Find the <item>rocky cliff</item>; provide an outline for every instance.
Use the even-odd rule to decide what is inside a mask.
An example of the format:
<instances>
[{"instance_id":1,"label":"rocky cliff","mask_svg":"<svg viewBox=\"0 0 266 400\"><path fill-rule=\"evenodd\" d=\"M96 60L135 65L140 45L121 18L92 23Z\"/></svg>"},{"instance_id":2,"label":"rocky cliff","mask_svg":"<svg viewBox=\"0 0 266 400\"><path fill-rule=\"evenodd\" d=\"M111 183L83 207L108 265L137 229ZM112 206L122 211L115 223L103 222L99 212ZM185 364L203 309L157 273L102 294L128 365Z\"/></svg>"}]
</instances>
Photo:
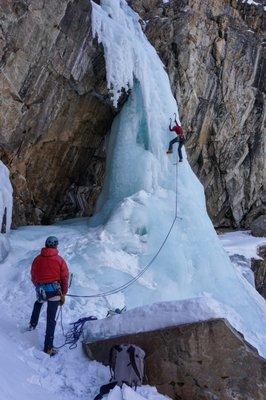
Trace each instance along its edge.
<instances>
[{"instance_id":1,"label":"rocky cliff","mask_svg":"<svg viewBox=\"0 0 266 400\"><path fill-rule=\"evenodd\" d=\"M0 101L0 158L10 168L14 194L14 225L34 223L49 223L57 219L79 215L91 215L103 181L105 162L104 139L118 110L113 110L106 86L104 58L102 48L92 38L90 20L90 3L85 0L33 0L3 0L0 5ZM263 212L263 158L265 154L263 125L265 113L265 60L263 38L263 7L230 0L214 1L200 0L172 0L165 3L161 0L129 0L131 4L140 14L145 32L158 51L168 70L173 90L180 107L182 121L188 136L187 149L191 165L205 187L209 213L216 226L231 226L248 225L253 218Z\"/></svg>"},{"instance_id":2,"label":"rocky cliff","mask_svg":"<svg viewBox=\"0 0 266 400\"><path fill-rule=\"evenodd\" d=\"M175 96L180 107L181 120L187 133L188 139L186 147L192 168L204 185L209 215L216 226L248 226L254 217L263 213L265 205L265 191L263 201L263 176L265 177L265 75L266 68L265 51L265 12L263 8L264 1L248 4L244 1L228 0L172 0L165 2L158 0L130 0L130 4L138 11L143 20L143 28L147 36L156 48L167 68Z\"/></svg>"},{"instance_id":3,"label":"rocky cliff","mask_svg":"<svg viewBox=\"0 0 266 400\"><path fill-rule=\"evenodd\" d=\"M1 101L0 121L1 125L0 138L0 157L10 169L12 183L14 190L14 226L35 223L48 223L58 218L79 215L90 215L101 188L104 173L105 157L103 149L104 138L109 129L116 111L112 107L109 99L105 77L105 63L102 49L91 37L90 2L84 0L16 1L6 0L0 4L1 18L0 45L1 69L0 73Z\"/></svg>"}]
</instances>

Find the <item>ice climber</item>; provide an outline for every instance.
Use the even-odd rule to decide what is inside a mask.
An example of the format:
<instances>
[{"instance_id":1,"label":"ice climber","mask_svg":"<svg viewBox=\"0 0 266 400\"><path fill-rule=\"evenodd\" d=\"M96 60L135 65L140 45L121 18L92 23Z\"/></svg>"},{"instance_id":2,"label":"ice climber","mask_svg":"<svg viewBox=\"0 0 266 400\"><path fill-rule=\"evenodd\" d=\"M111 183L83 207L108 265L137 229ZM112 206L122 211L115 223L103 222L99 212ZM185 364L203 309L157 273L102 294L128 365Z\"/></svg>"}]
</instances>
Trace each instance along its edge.
<instances>
[{"instance_id":1,"label":"ice climber","mask_svg":"<svg viewBox=\"0 0 266 400\"><path fill-rule=\"evenodd\" d=\"M170 118L169 130L176 133L177 137L170 141L168 151L167 149L167 154L169 154L173 153L173 144L177 142L179 142L178 151L179 158L179 162L182 162L183 159L182 154L182 146L184 145L185 141L185 136L182 127L180 126L175 117L175 124L172 129L171 125L172 121Z\"/></svg>"},{"instance_id":2,"label":"ice climber","mask_svg":"<svg viewBox=\"0 0 266 400\"><path fill-rule=\"evenodd\" d=\"M40 313L43 303L47 301L47 313L46 332L44 346L44 352L52 356L57 353L53 346L54 335L56 324L56 315L59 305L63 305L65 301L65 296L68 289L68 278L69 274L67 265L65 261L58 253L58 238L51 236L46 239L45 246L34 260L31 269L31 278L36 290L37 299L34 305L29 326L29 330L35 329L38 323Z\"/></svg>"}]
</instances>

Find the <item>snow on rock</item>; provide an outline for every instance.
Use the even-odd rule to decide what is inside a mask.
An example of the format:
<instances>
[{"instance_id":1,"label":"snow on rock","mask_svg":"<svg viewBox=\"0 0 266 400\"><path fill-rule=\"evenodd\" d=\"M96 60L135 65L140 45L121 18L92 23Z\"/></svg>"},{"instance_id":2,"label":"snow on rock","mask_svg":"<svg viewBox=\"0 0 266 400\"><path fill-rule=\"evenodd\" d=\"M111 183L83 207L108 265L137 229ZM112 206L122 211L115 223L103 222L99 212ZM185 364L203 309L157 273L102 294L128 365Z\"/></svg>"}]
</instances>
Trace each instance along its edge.
<instances>
[{"instance_id":1,"label":"snow on rock","mask_svg":"<svg viewBox=\"0 0 266 400\"><path fill-rule=\"evenodd\" d=\"M254 6L261 5L260 3L256 2L253 0L242 0L242 3L246 3L250 5L256 5Z\"/></svg>"},{"instance_id":2,"label":"snow on rock","mask_svg":"<svg viewBox=\"0 0 266 400\"><path fill-rule=\"evenodd\" d=\"M148 386L137 387L136 391L124 384L122 388L121 388L117 386L109 392L111 393L104 397L108 400L163 400L170 399L166 396L164 396L158 393L156 389Z\"/></svg>"},{"instance_id":3,"label":"snow on rock","mask_svg":"<svg viewBox=\"0 0 266 400\"><path fill-rule=\"evenodd\" d=\"M236 254L241 255L248 259L255 258L256 260L260 258L257 253L258 247L266 244L266 238L260 237L255 237L251 235L250 231L235 231L226 233L218 235L221 241L223 246L229 255L234 255Z\"/></svg>"},{"instance_id":4,"label":"snow on rock","mask_svg":"<svg viewBox=\"0 0 266 400\"><path fill-rule=\"evenodd\" d=\"M209 294L203 292L202 297L187 300L155 303L149 306L138 307L121 314L90 322L87 326L86 333L86 340L93 341L119 336L141 332L146 332L184 324L194 323L200 321L205 321L214 318L226 318L236 330L241 330L244 334L245 339L251 342L256 341L256 332L252 337L248 331L243 331L242 322L239 316L233 308L227 307L219 303ZM260 339L266 341L266 335Z\"/></svg>"},{"instance_id":5,"label":"snow on rock","mask_svg":"<svg viewBox=\"0 0 266 400\"><path fill-rule=\"evenodd\" d=\"M0 160L0 262L6 257L9 250L9 242L7 236L10 230L12 214L12 187L9 178L9 172L6 166Z\"/></svg>"},{"instance_id":6,"label":"snow on rock","mask_svg":"<svg viewBox=\"0 0 266 400\"><path fill-rule=\"evenodd\" d=\"M258 252L259 247L266 244L266 238L256 237L251 235L250 231L234 231L229 233L220 234L219 237L225 250L228 253L233 264L239 273L254 287L255 287L255 280L254 273L251 268L251 259L260 259Z\"/></svg>"}]
</instances>

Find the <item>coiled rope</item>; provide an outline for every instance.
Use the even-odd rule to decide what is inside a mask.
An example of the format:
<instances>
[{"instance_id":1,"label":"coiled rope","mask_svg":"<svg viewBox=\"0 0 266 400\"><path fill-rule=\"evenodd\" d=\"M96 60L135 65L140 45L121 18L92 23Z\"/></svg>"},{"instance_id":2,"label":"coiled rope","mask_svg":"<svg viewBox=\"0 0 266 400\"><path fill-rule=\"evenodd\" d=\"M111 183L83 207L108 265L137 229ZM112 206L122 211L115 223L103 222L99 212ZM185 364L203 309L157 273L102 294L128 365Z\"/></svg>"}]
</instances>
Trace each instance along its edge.
<instances>
[{"instance_id":1,"label":"coiled rope","mask_svg":"<svg viewBox=\"0 0 266 400\"><path fill-rule=\"evenodd\" d=\"M81 318L75 322L69 324L72 326L65 334L65 332L63 324L63 315L62 306L60 306L56 319L57 322L60 316L60 324L62 333L65 339L65 341L62 345L58 346L54 346L55 349L60 349L68 345L70 350L76 348L80 337L83 333L85 323L90 321L97 320L97 317L93 316L92 316Z\"/></svg>"},{"instance_id":2,"label":"coiled rope","mask_svg":"<svg viewBox=\"0 0 266 400\"><path fill-rule=\"evenodd\" d=\"M106 297L117 293L122 292L137 281L150 267L158 256L163 248L169 237L173 228L178 217L177 213L178 211L178 198L177 200L178 192L178 160L176 157L175 170L175 211L173 220L171 225L162 243L159 248L155 254L145 267L135 276L131 278L128 282L116 288L112 289L108 291L102 292L96 294L86 295L70 294L66 295L73 298L97 298Z\"/></svg>"}]
</instances>

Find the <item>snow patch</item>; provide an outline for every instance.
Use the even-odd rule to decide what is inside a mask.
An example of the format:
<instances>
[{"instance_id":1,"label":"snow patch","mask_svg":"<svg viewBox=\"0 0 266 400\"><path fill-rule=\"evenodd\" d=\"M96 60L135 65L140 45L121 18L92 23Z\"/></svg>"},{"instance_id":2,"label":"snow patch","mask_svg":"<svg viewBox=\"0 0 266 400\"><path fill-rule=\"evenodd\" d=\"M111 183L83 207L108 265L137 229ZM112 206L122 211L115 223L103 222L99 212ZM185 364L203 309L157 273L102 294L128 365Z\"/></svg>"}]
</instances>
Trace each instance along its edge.
<instances>
[{"instance_id":1,"label":"snow patch","mask_svg":"<svg viewBox=\"0 0 266 400\"><path fill-rule=\"evenodd\" d=\"M257 253L258 248L263 245L266 245L266 238L260 237L255 237L251 235L250 231L233 231L235 232L230 232L218 235L220 240L221 240L222 244L226 251L230 255L234 255L236 254L241 255L248 259L254 258L256 259L260 259Z\"/></svg>"},{"instance_id":2,"label":"snow patch","mask_svg":"<svg viewBox=\"0 0 266 400\"><path fill-rule=\"evenodd\" d=\"M155 303L149 306L138 307L119 315L115 315L107 318L89 322L87 326L85 337L88 342L142 332L146 332L184 324L188 324L208 320L214 318L225 318L237 331L241 331L244 335L245 339L254 345L258 340L256 331L251 332L243 327L243 320L233 308L220 303L209 293L202 293L201 297L181 301L165 302ZM266 338L266 333L259 339L263 342Z\"/></svg>"},{"instance_id":3,"label":"snow patch","mask_svg":"<svg viewBox=\"0 0 266 400\"><path fill-rule=\"evenodd\" d=\"M9 178L9 171L2 161L0 161L0 262L6 257L10 248L8 239L7 234L10 232L12 213L12 187Z\"/></svg>"}]
</instances>

